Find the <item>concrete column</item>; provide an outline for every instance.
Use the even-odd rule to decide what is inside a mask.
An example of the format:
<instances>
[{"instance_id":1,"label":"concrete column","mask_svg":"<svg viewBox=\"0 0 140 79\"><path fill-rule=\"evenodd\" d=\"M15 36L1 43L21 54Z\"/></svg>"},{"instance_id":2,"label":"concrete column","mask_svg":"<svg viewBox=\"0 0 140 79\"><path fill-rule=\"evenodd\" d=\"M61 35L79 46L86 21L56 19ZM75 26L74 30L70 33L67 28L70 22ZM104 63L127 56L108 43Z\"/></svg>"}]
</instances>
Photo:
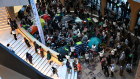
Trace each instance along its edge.
<instances>
[{"instance_id":1,"label":"concrete column","mask_svg":"<svg viewBox=\"0 0 140 79\"><path fill-rule=\"evenodd\" d=\"M31 7L32 5L32 9L35 20L35 24L38 28L40 39L41 37L41 41L45 46L45 41L44 34L40 21L40 20L36 6L36 5L34 0L29 0L30 2Z\"/></svg>"},{"instance_id":2,"label":"concrete column","mask_svg":"<svg viewBox=\"0 0 140 79\"><path fill-rule=\"evenodd\" d=\"M8 17L12 17L10 18L15 19L14 7L13 6L11 7L5 7L7 11L8 15Z\"/></svg>"},{"instance_id":3,"label":"concrete column","mask_svg":"<svg viewBox=\"0 0 140 79\"><path fill-rule=\"evenodd\" d=\"M131 10L130 24L130 28L129 29L130 31L134 31L134 29L136 25L138 16L138 12L140 11L140 3L136 2L132 0L128 0L130 4Z\"/></svg>"},{"instance_id":4,"label":"concrete column","mask_svg":"<svg viewBox=\"0 0 140 79\"><path fill-rule=\"evenodd\" d=\"M105 14L105 9L107 4L107 0L101 0L101 13L103 17Z\"/></svg>"}]
</instances>

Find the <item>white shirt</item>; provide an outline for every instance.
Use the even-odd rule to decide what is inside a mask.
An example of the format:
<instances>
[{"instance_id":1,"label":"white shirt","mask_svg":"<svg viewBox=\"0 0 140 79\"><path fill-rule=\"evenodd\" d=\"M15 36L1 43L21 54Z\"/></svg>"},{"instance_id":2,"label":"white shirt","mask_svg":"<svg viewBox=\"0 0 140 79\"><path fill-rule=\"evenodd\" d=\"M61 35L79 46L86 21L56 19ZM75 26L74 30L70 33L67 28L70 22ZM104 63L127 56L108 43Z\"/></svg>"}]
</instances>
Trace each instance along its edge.
<instances>
[{"instance_id":1,"label":"white shirt","mask_svg":"<svg viewBox=\"0 0 140 79\"><path fill-rule=\"evenodd\" d=\"M100 57L103 57L104 55L104 50L100 51L102 52L99 52Z\"/></svg>"},{"instance_id":2,"label":"white shirt","mask_svg":"<svg viewBox=\"0 0 140 79\"><path fill-rule=\"evenodd\" d=\"M68 59L70 59L70 56L68 55L64 56Z\"/></svg>"},{"instance_id":3,"label":"white shirt","mask_svg":"<svg viewBox=\"0 0 140 79\"><path fill-rule=\"evenodd\" d=\"M93 52L94 51L96 50L96 45L92 45Z\"/></svg>"},{"instance_id":4,"label":"white shirt","mask_svg":"<svg viewBox=\"0 0 140 79\"><path fill-rule=\"evenodd\" d=\"M15 29L14 31L13 29L12 34L16 34Z\"/></svg>"},{"instance_id":5,"label":"white shirt","mask_svg":"<svg viewBox=\"0 0 140 79\"><path fill-rule=\"evenodd\" d=\"M74 53L75 47L70 47L72 53L73 51Z\"/></svg>"},{"instance_id":6,"label":"white shirt","mask_svg":"<svg viewBox=\"0 0 140 79\"><path fill-rule=\"evenodd\" d=\"M115 53L114 49L113 51L112 49L111 54L114 55Z\"/></svg>"},{"instance_id":7,"label":"white shirt","mask_svg":"<svg viewBox=\"0 0 140 79\"><path fill-rule=\"evenodd\" d=\"M115 65L113 64L112 63L110 69L113 73L115 70Z\"/></svg>"}]
</instances>

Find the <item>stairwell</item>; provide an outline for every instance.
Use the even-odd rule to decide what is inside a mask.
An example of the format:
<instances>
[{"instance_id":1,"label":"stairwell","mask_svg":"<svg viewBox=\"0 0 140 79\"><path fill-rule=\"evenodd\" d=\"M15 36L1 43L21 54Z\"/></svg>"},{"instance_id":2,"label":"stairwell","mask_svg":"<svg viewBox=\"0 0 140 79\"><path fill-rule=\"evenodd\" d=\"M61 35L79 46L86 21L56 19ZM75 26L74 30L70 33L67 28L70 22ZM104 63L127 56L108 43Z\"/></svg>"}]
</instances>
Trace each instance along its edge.
<instances>
[{"instance_id":1,"label":"stairwell","mask_svg":"<svg viewBox=\"0 0 140 79\"><path fill-rule=\"evenodd\" d=\"M33 45L32 44L30 48L28 47L27 46L24 41L24 37L20 34L17 34L17 40L14 40L14 39L13 35L11 35L9 31L9 36L8 34L7 37L8 35L8 40L4 40L3 42L5 42L5 45L9 43L12 48L15 52L15 54L25 61L31 65L36 69L42 73L43 74L52 78L57 79L77 79L77 72L74 72L74 71L73 67L72 70L70 74L67 73L67 69L65 64L62 66L61 66L54 62L50 63L52 64L50 66L48 59L47 61L47 57L42 58L39 54L35 53L35 50ZM7 13L5 7L0 7L0 30L2 30L1 32L9 30L10 32L11 27L9 27L11 26L7 24ZM33 57L33 65L29 63L26 59L26 52L30 53ZM51 66L52 67L53 67L57 68L59 77L56 76L58 75L53 75L52 70ZM7 36L2 36L1 34L2 37L6 37ZM71 65L72 67L72 63L71 61Z\"/></svg>"},{"instance_id":2,"label":"stairwell","mask_svg":"<svg viewBox=\"0 0 140 79\"><path fill-rule=\"evenodd\" d=\"M31 48L27 47L27 46L24 41L24 37L20 34L18 34L17 37L18 40L14 40L14 38L10 38L8 41L8 42L12 48L15 52L15 54L21 58L26 61L36 69L42 73L43 74L50 77L51 76L53 78L58 79L58 77L54 75L53 77L52 75L51 67L56 67L58 69L60 66L54 62L50 63L52 64L50 65L47 59L47 57L42 58L39 54L35 53L35 50L33 46L29 47ZM33 57L33 65L29 63L26 59L26 52L30 53Z\"/></svg>"}]
</instances>

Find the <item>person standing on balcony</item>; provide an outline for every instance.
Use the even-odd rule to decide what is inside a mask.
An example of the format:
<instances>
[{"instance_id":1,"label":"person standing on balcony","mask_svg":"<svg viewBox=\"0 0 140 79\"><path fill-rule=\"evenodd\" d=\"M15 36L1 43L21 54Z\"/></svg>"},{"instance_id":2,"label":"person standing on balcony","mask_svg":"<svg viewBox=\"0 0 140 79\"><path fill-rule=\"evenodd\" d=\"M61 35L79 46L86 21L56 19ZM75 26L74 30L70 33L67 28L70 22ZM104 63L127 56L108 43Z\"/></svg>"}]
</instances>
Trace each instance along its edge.
<instances>
[{"instance_id":1,"label":"person standing on balcony","mask_svg":"<svg viewBox=\"0 0 140 79\"><path fill-rule=\"evenodd\" d=\"M25 37L24 40L27 46L30 47L31 47L30 43L29 42Z\"/></svg>"},{"instance_id":2,"label":"person standing on balcony","mask_svg":"<svg viewBox=\"0 0 140 79\"><path fill-rule=\"evenodd\" d=\"M32 65L33 63L32 62L32 58L34 57L30 56L32 55L27 52L26 55L26 60L28 60Z\"/></svg>"},{"instance_id":3,"label":"person standing on balcony","mask_svg":"<svg viewBox=\"0 0 140 79\"><path fill-rule=\"evenodd\" d=\"M13 27L12 29L12 33L14 37L15 40L17 40L16 33L15 29Z\"/></svg>"}]
</instances>

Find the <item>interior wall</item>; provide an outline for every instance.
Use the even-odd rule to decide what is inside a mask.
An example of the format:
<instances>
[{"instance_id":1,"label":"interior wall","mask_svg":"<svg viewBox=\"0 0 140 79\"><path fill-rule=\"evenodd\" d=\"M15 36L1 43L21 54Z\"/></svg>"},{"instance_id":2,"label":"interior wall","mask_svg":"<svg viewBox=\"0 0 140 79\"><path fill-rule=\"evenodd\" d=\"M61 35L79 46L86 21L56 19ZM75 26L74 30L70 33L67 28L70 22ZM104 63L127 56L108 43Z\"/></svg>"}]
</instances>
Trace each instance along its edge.
<instances>
[{"instance_id":1,"label":"interior wall","mask_svg":"<svg viewBox=\"0 0 140 79\"><path fill-rule=\"evenodd\" d=\"M0 0L0 7L13 6L24 5L28 5L29 4L28 0Z\"/></svg>"}]
</instances>

